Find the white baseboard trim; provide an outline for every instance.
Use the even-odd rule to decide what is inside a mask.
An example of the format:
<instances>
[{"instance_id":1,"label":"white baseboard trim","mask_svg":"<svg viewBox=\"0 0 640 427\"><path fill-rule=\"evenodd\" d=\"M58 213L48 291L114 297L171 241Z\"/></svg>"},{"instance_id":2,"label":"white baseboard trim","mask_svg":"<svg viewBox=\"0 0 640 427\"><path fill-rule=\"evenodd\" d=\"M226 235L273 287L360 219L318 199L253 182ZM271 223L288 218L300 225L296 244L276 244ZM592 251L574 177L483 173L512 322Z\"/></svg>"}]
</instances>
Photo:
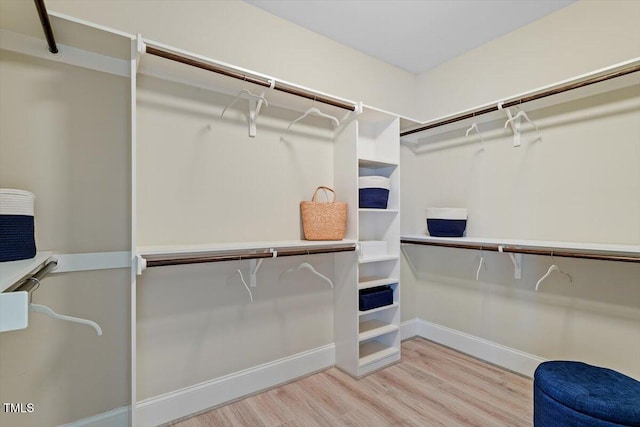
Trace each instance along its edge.
<instances>
[{"instance_id":1,"label":"white baseboard trim","mask_svg":"<svg viewBox=\"0 0 640 427\"><path fill-rule=\"evenodd\" d=\"M420 319L416 318L401 322L400 327L401 339L402 341L416 337L418 334L418 323Z\"/></svg>"},{"instance_id":2,"label":"white baseboard trim","mask_svg":"<svg viewBox=\"0 0 640 427\"><path fill-rule=\"evenodd\" d=\"M547 360L537 356L465 333L420 319L414 319L402 324L407 323L406 329L415 328L417 336L430 340L502 367L532 378L534 372L538 365Z\"/></svg>"},{"instance_id":3,"label":"white baseboard trim","mask_svg":"<svg viewBox=\"0 0 640 427\"><path fill-rule=\"evenodd\" d=\"M329 368L335 364L335 345L331 344L303 352L228 375L138 402L136 417L138 427L157 426L184 417L195 414L238 398L288 382L311 373Z\"/></svg>"},{"instance_id":4,"label":"white baseboard trim","mask_svg":"<svg viewBox=\"0 0 640 427\"><path fill-rule=\"evenodd\" d=\"M291 381L309 374L329 368L335 364L335 344L330 344L215 379L138 402L136 417L138 426L145 427L158 426L180 418L186 417L239 398ZM402 322L400 331L402 340L418 337L430 340L526 376L532 377L536 367L546 359L468 334L414 317L414 319ZM128 424L128 407L123 407L59 427L120 427Z\"/></svg>"},{"instance_id":5,"label":"white baseboard trim","mask_svg":"<svg viewBox=\"0 0 640 427\"><path fill-rule=\"evenodd\" d=\"M58 426L61 427L118 427L127 426L129 422L129 418L128 407L115 408L116 409L70 423Z\"/></svg>"}]
</instances>

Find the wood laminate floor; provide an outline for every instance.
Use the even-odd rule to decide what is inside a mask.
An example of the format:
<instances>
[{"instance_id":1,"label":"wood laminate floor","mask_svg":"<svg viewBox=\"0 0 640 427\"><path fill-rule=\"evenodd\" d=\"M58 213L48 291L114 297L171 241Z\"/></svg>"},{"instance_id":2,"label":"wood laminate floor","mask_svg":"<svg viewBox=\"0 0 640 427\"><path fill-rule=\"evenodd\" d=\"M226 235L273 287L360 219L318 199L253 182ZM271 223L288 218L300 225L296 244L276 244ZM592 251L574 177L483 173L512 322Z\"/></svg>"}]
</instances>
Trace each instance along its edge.
<instances>
[{"instance_id":1,"label":"wood laminate floor","mask_svg":"<svg viewBox=\"0 0 640 427\"><path fill-rule=\"evenodd\" d=\"M356 381L335 367L324 371L173 424L174 427L230 426L273 427L360 426L364 427L391 426L479 426L483 427L506 426L532 426L532 380L423 339L418 338L403 342L401 362Z\"/></svg>"}]
</instances>

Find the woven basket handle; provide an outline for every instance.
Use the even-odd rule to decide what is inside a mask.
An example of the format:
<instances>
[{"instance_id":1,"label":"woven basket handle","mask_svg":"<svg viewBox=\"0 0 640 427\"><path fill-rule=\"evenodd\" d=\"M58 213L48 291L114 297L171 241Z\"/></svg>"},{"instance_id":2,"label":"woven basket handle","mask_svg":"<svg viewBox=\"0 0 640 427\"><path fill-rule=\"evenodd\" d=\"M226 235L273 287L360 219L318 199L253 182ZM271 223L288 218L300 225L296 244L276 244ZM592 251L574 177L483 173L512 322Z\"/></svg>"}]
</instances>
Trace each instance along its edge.
<instances>
[{"instance_id":1,"label":"woven basket handle","mask_svg":"<svg viewBox=\"0 0 640 427\"><path fill-rule=\"evenodd\" d=\"M312 198L312 202L316 202L317 194L320 189L324 190L326 195L327 190L333 193L333 199L331 202L331 203L335 202L336 195L334 190L328 187L324 186L319 186L315 191ZM327 199L328 201L328 196Z\"/></svg>"}]
</instances>

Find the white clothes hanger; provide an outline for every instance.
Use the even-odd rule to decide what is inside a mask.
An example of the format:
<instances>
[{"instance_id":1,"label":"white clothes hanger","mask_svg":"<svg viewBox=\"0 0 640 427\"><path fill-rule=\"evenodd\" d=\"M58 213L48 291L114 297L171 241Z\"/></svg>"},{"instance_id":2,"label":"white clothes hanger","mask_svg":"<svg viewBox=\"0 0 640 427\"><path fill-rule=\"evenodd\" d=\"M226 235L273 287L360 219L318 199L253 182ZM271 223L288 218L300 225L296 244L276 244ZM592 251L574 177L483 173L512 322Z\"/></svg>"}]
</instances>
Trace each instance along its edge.
<instances>
[{"instance_id":1,"label":"white clothes hanger","mask_svg":"<svg viewBox=\"0 0 640 427\"><path fill-rule=\"evenodd\" d=\"M234 274L234 275L237 274L239 275L241 280L249 295L250 299L250 300L253 304L253 296L251 291L243 276L242 271L238 268ZM231 278L233 276L232 274Z\"/></svg>"},{"instance_id":2,"label":"white clothes hanger","mask_svg":"<svg viewBox=\"0 0 640 427\"><path fill-rule=\"evenodd\" d=\"M476 273L476 281L480 280L479 279L479 275L481 270L481 268L484 264L484 259L482 251L482 249L481 247L480 254L480 260Z\"/></svg>"},{"instance_id":3,"label":"white clothes hanger","mask_svg":"<svg viewBox=\"0 0 640 427\"><path fill-rule=\"evenodd\" d=\"M252 93L248 90L243 88L239 91L237 95L230 104L227 105L223 110L220 116L222 118L224 114L227 110L229 108L244 94L245 94L249 97L255 100L262 101L268 108L268 103L266 99L263 95L257 95Z\"/></svg>"},{"instance_id":4,"label":"white clothes hanger","mask_svg":"<svg viewBox=\"0 0 640 427\"><path fill-rule=\"evenodd\" d=\"M474 130L478 135L480 139L480 143L481 143L483 150L484 148L484 141L481 133L476 123L474 121L471 126L466 132L466 136L469 136L470 132Z\"/></svg>"},{"instance_id":5,"label":"white clothes hanger","mask_svg":"<svg viewBox=\"0 0 640 427\"><path fill-rule=\"evenodd\" d=\"M324 113L319 110L315 107L310 107L304 114L293 121L288 125L287 130L294 124L303 119L309 115L315 115L321 117L326 118L332 121L335 126L336 127L340 125L340 121L335 117Z\"/></svg>"},{"instance_id":6,"label":"white clothes hanger","mask_svg":"<svg viewBox=\"0 0 640 427\"><path fill-rule=\"evenodd\" d=\"M512 116L509 116L509 117L505 123L504 128L507 128L510 124L514 122L521 117L523 118L529 123L534 126L535 129L537 134L538 139L540 139L540 137L539 130L536 124L531 120L530 120L525 112L521 110L519 110L516 115Z\"/></svg>"},{"instance_id":7,"label":"white clothes hanger","mask_svg":"<svg viewBox=\"0 0 640 427\"><path fill-rule=\"evenodd\" d=\"M328 282L332 289L334 288L334 285L331 279L330 279L324 275L315 270L313 266L306 262L302 262L298 267L289 269L284 272L283 274L288 273L290 273L298 271L302 269L306 269L308 270L325 281Z\"/></svg>"},{"instance_id":8,"label":"white clothes hanger","mask_svg":"<svg viewBox=\"0 0 640 427\"><path fill-rule=\"evenodd\" d=\"M78 323L86 325L93 327L96 331L98 336L102 336L102 330L100 326L96 323L90 320L64 315L59 314L55 312L50 308L46 306L38 304L30 303L29 306L29 311L41 313L51 317L57 319L70 322Z\"/></svg>"},{"instance_id":9,"label":"white clothes hanger","mask_svg":"<svg viewBox=\"0 0 640 427\"><path fill-rule=\"evenodd\" d=\"M535 287L535 291L538 291L539 287L539 286L543 281L547 279L549 275L555 271L556 271L568 277L570 282L572 282L572 277L568 274L562 271L556 264L552 264L549 268L546 274L541 277L537 282Z\"/></svg>"}]
</instances>

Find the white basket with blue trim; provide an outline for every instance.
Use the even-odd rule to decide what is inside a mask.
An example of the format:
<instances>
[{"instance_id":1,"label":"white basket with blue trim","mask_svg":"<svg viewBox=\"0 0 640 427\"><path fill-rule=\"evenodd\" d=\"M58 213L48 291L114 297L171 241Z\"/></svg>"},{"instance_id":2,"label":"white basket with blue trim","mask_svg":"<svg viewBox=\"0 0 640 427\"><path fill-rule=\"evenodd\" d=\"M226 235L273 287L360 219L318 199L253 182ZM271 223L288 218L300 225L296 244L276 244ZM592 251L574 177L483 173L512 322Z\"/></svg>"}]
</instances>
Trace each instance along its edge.
<instances>
[{"instance_id":1,"label":"white basket with blue trim","mask_svg":"<svg viewBox=\"0 0 640 427\"><path fill-rule=\"evenodd\" d=\"M8 189L0 189L0 262L28 259L35 257L36 253L36 249L34 233L34 203L35 197L33 193L24 190Z\"/></svg>"},{"instance_id":2,"label":"white basket with blue trim","mask_svg":"<svg viewBox=\"0 0 640 427\"><path fill-rule=\"evenodd\" d=\"M359 208L384 209L388 208L387 207L390 189L390 179L383 176L362 176L358 178L359 184Z\"/></svg>"}]
</instances>

